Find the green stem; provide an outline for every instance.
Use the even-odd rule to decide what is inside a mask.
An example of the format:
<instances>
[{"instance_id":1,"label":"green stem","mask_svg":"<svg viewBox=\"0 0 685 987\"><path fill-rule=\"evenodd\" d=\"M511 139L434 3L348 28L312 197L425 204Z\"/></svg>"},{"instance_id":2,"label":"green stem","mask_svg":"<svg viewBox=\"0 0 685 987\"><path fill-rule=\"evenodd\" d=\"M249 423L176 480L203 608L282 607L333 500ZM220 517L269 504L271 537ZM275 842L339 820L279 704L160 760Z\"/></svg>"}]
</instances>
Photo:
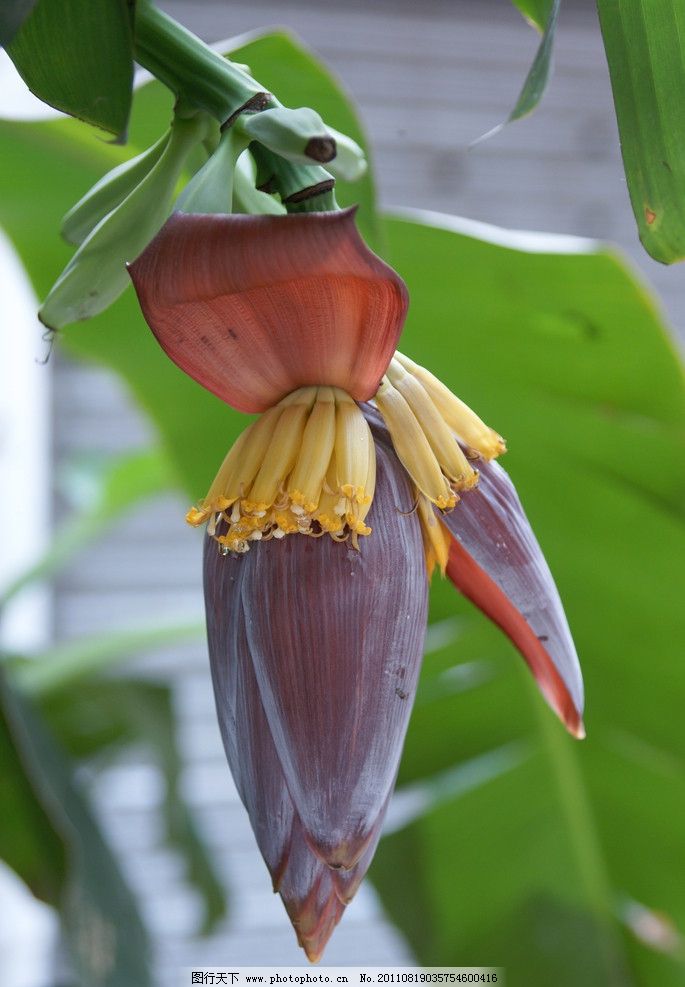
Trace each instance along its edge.
<instances>
[{"instance_id":1,"label":"green stem","mask_svg":"<svg viewBox=\"0 0 685 987\"><path fill-rule=\"evenodd\" d=\"M243 109L262 109L272 103L271 96L249 75L215 52L197 37L154 6L147 0L140 0L136 9L135 32L135 57L139 64L147 69L176 94L208 113L222 124L230 121Z\"/></svg>"},{"instance_id":2,"label":"green stem","mask_svg":"<svg viewBox=\"0 0 685 987\"><path fill-rule=\"evenodd\" d=\"M136 10L135 33L135 56L137 61L174 92L180 101L211 115L224 127L233 123L242 112L281 106L278 101L247 73L214 51L170 17L153 6L150 0L139 0ZM338 208L333 190L335 179L321 167L293 164L254 141L253 146L260 171L268 173L264 183L270 186L268 190L278 192L288 212L303 212L328 211Z\"/></svg>"},{"instance_id":3,"label":"green stem","mask_svg":"<svg viewBox=\"0 0 685 987\"><path fill-rule=\"evenodd\" d=\"M292 199L285 203L287 213L318 212L336 211L340 208L337 202L334 189L332 187L321 192L300 200Z\"/></svg>"},{"instance_id":4,"label":"green stem","mask_svg":"<svg viewBox=\"0 0 685 987\"><path fill-rule=\"evenodd\" d=\"M257 188L268 193L278 193L288 212L317 211L326 211L337 208L334 194L335 178L320 165L301 165L289 161L255 141L249 146L257 167Z\"/></svg>"}]
</instances>

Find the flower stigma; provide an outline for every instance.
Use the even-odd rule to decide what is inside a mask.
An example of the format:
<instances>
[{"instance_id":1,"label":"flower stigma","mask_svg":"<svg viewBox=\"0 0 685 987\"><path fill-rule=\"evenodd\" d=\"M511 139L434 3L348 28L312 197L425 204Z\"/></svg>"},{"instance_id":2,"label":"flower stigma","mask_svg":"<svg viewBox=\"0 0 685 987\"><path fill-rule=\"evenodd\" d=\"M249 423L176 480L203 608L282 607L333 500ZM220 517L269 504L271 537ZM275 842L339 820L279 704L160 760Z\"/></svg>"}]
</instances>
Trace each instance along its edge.
<instances>
[{"instance_id":1,"label":"flower stigma","mask_svg":"<svg viewBox=\"0 0 685 987\"><path fill-rule=\"evenodd\" d=\"M326 534L338 541L350 540L356 548L359 536L370 535L371 529L365 522L373 497L375 485L375 450L369 426L356 402L340 388L311 386L297 389L265 412L241 434L227 455L206 497L186 515L187 522L196 527L207 522L209 535L215 539L224 554L248 552L251 542L300 534L316 537Z\"/></svg>"}]
</instances>

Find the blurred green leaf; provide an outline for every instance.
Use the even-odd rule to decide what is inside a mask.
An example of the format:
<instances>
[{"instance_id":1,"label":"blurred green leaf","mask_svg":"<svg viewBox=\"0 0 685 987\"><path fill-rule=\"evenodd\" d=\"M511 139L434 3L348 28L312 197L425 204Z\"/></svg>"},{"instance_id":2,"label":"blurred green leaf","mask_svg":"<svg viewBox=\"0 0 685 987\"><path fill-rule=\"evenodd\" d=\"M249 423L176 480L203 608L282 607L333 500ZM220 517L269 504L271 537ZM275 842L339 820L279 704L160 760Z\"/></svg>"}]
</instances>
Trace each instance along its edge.
<instances>
[{"instance_id":1,"label":"blurred green leaf","mask_svg":"<svg viewBox=\"0 0 685 987\"><path fill-rule=\"evenodd\" d=\"M0 856L24 881L36 897L54 904L58 904L66 866L66 854L62 833L54 824L47 809L45 795L25 770L23 748L14 737L20 724L10 723L11 705L14 700L4 679L4 673L0 662L0 773L3 810L0 816Z\"/></svg>"},{"instance_id":2,"label":"blurred green leaf","mask_svg":"<svg viewBox=\"0 0 685 987\"><path fill-rule=\"evenodd\" d=\"M5 47L10 43L26 18L30 13L35 5L36 0L5 0L0 8L0 46Z\"/></svg>"},{"instance_id":3,"label":"blurred green leaf","mask_svg":"<svg viewBox=\"0 0 685 987\"><path fill-rule=\"evenodd\" d=\"M168 686L148 681L91 676L87 681L79 681L76 690L71 680L65 680L60 687L40 691L40 703L42 712L73 758L111 761L130 745L144 746L159 767L164 779L164 795L161 807L166 843L180 855L185 864L187 878L200 896L204 911L200 932L208 935L226 915L226 891L216 875L216 865L198 830L192 813L181 791L182 760L177 745L172 693Z\"/></svg>"},{"instance_id":4,"label":"blurred green leaf","mask_svg":"<svg viewBox=\"0 0 685 987\"><path fill-rule=\"evenodd\" d=\"M7 48L8 53L28 87L43 101L54 107L122 138L125 134L131 104L133 76L132 35L129 4L124 0L39 0Z\"/></svg>"},{"instance_id":5,"label":"blurred green leaf","mask_svg":"<svg viewBox=\"0 0 685 987\"><path fill-rule=\"evenodd\" d=\"M543 35L535 57L517 101L509 117L510 122L520 119L533 111L538 104L545 90L551 71L554 36L560 4L560 0L553 0L549 7L549 12L545 21Z\"/></svg>"},{"instance_id":6,"label":"blurred green leaf","mask_svg":"<svg viewBox=\"0 0 685 987\"><path fill-rule=\"evenodd\" d=\"M63 467L58 476L59 491L77 511L98 517L103 523L109 521L139 501L155 495L168 486L171 478L171 470L168 462L159 449L144 449L114 457L83 456L70 462Z\"/></svg>"},{"instance_id":7,"label":"blurred green leaf","mask_svg":"<svg viewBox=\"0 0 685 987\"><path fill-rule=\"evenodd\" d=\"M432 619L461 614L460 639L427 658L403 758L399 786L424 786L456 766L473 763L469 786L449 799L426 800L426 813L382 842L371 874L391 916L406 933L420 961L446 964L504 962L510 987L555 983L563 987L683 983L683 952L664 956L619 923L619 902L628 896L685 930L685 902L674 874L685 873L681 820L685 817L685 739L680 725L685 696L685 668L679 658L685 641L685 613L681 604L685 552L683 451L685 404L682 371L648 295L612 253L573 239L513 234L444 218L445 229L429 226L417 219L393 219L387 226L392 261L409 285L412 302L402 348L421 363L438 369L446 383L510 441L506 461L559 584L585 670L588 738L581 745L566 737L532 686L522 661L494 627L484 623L446 581L433 580ZM495 775L484 769L488 756L515 742L529 744L530 756Z\"/></svg>"},{"instance_id":8,"label":"blurred green leaf","mask_svg":"<svg viewBox=\"0 0 685 987\"><path fill-rule=\"evenodd\" d=\"M46 696L54 691L70 688L95 673L110 670L134 655L160 648L171 643L180 643L203 637L205 632L204 620L195 622L171 622L167 625L157 625L110 632L82 638L62 644L41 653L40 657L23 662L16 669L15 676L22 689L33 696Z\"/></svg>"},{"instance_id":9,"label":"blurred green leaf","mask_svg":"<svg viewBox=\"0 0 685 987\"><path fill-rule=\"evenodd\" d=\"M8 819L5 804L0 818L1 854L11 866L15 866L16 825L24 822L32 842L44 836L44 846L33 846L29 860L19 857L18 873L30 881L30 887L59 909L79 984L83 987L147 987L151 984L146 937L134 901L73 777L71 767L57 739L49 733L36 711L12 692L0 668L0 757L10 770L9 787L11 806L25 812L19 819ZM19 778L18 765L24 771Z\"/></svg>"},{"instance_id":10,"label":"blurred green leaf","mask_svg":"<svg viewBox=\"0 0 685 987\"><path fill-rule=\"evenodd\" d=\"M51 728L73 759L113 760L127 746L144 744L163 772L166 789L162 807L167 842L185 861L188 878L201 896L204 906L202 934L209 934L226 913L225 891L215 875L215 865L197 829L191 812L182 796L180 785L182 764L175 736L172 696L169 686L144 681L104 678L101 674L145 651L194 639L203 640L205 632L204 620L196 623L174 624L101 634L60 645L33 659L10 662L13 681L34 701L38 703ZM35 860L43 860L40 849Z\"/></svg>"},{"instance_id":11,"label":"blurred green leaf","mask_svg":"<svg viewBox=\"0 0 685 987\"><path fill-rule=\"evenodd\" d=\"M555 0L511 0L514 4L521 12L525 18L542 32L546 26L554 1Z\"/></svg>"},{"instance_id":12,"label":"blurred green leaf","mask_svg":"<svg viewBox=\"0 0 685 987\"><path fill-rule=\"evenodd\" d=\"M533 62L518 97L516 104L505 122L498 125L473 142L474 146L498 133L508 124L524 117L531 113L538 105L546 87L551 73L554 36L560 4L560 0L552 0L549 6L549 13L546 19L542 37Z\"/></svg>"},{"instance_id":13,"label":"blurred green leaf","mask_svg":"<svg viewBox=\"0 0 685 987\"><path fill-rule=\"evenodd\" d=\"M159 450L147 450L104 461L91 459L79 461L64 471L61 483L62 489L75 508L75 513L58 531L39 560L0 592L0 604L4 604L32 582L48 577L61 568L76 552L101 535L116 518L139 502L169 488L172 476L167 461Z\"/></svg>"},{"instance_id":14,"label":"blurred green leaf","mask_svg":"<svg viewBox=\"0 0 685 987\"><path fill-rule=\"evenodd\" d=\"M613 0L597 0L601 26L610 73L624 166L632 205L641 241L647 252L656 260L668 264L685 258L685 147L682 136L685 131L685 7L680 0L636 0L630 3L617 3Z\"/></svg>"}]
</instances>

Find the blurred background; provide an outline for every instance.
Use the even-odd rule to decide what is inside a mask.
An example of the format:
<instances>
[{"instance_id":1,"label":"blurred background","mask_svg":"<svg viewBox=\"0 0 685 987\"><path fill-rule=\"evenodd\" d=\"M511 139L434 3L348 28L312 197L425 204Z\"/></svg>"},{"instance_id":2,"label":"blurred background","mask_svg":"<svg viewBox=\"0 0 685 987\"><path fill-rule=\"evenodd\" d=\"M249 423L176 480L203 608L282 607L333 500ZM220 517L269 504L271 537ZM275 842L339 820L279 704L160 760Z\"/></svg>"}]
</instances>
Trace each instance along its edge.
<instances>
[{"instance_id":1,"label":"blurred background","mask_svg":"<svg viewBox=\"0 0 685 987\"><path fill-rule=\"evenodd\" d=\"M537 112L470 150L469 144L507 117L535 52L538 38L506 0L349 0L343 5L326 0L225 2L163 0L159 5L209 42L276 25L293 30L323 58L353 98L367 132L382 207L434 210L514 229L571 234L615 243L656 292L675 334L685 331L683 270L656 265L639 246L626 190L606 63L594 5L588 0L564 0L556 37L554 76ZM166 781L158 763L141 744L86 777L98 817L152 932L158 984L169 984L178 965L300 964L304 961L278 898L274 896L224 759L217 727L204 643L201 635L200 536L183 524L185 498L165 493L113 522L93 550L80 551L46 586L18 595L3 617L4 646L16 652L58 646L129 626L174 620L189 627L181 639L150 649L126 667L126 675L170 683L180 757L180 785L228 891L229 911L207 938L197 935L202 906L178 855L164 843L162 814ZM27 530L8 512L2 517L5 579L20 571L88 493L89 475L73 465L147 449L154 443L154 431L111 371L71 361L57 349L43 366L48 347L33 316L34 302L18 268L4 251L2 297L12 299L11 324L25 326L1 362L3 434L15 436L0 449L3 473L29 491L36 517ZM0 864L0 962L2 987L54 987L49 975L57 921ZM326 964L384 965L413 964L414 950L385 914L368 880L332 938L325 957ZM67 477L50 500L35 502L35 492L51 488L51 477ZM388 824L397 826L404 810L401 794ZM507 957L482 955L482 963L505 963Z\"/></svg>"}]
</instances>

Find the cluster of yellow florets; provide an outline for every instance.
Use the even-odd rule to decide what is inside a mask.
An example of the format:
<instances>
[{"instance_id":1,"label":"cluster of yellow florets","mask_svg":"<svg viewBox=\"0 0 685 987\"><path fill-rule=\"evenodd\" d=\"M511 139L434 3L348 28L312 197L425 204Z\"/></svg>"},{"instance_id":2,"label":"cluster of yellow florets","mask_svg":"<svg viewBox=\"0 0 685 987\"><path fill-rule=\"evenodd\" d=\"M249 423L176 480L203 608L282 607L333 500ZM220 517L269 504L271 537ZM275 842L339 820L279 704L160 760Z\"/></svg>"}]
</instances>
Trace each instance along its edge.
<instances>
[{"instance_id":1,"label":"cluster of yellow florets","mask_svg":"<svg viewBox=\"0 0 685 987\"><path fill-rule=\"evenodd\" d=\"M369 427L356 403L341 389L326 387L305 387L294 392L265 413L241 435L227 456L206 498L188 512L187 521L195 526L208 522L208 533L214 537L224 552L246 552L252 542L300 534L317 537L326 533L336 540L350 539L356 544L357 536L370 534L371 528L364 522L373 498L375 483L375 450Z\"/></svg>"},{"instance_id":2,"label":"cluster of yellow florets","mask_svg":"<svg viewBox=\"0 0 685 987\"><path fill-rule=\"evenodd\" d=\"M375 449L369 426L356 402L343 390L332 387L303 387L291 393L245 430L228 453L206 498L186 515L190 525L205 524L223 552L245 553L253 542L299 534L317 537L326 534L336 540L350 539L353 543L372 532L366 521L375 489ZM450 511L459 501L459 493L474 486L479 479L473 460L493 458L505 450L504 440L484 423L444 385L428 371L397 352L373 399L385 422L398 457L412 480L424 537L429 572L437 562L444 570L449 542L434 510Z\"/></svg>"}]
</instances>

